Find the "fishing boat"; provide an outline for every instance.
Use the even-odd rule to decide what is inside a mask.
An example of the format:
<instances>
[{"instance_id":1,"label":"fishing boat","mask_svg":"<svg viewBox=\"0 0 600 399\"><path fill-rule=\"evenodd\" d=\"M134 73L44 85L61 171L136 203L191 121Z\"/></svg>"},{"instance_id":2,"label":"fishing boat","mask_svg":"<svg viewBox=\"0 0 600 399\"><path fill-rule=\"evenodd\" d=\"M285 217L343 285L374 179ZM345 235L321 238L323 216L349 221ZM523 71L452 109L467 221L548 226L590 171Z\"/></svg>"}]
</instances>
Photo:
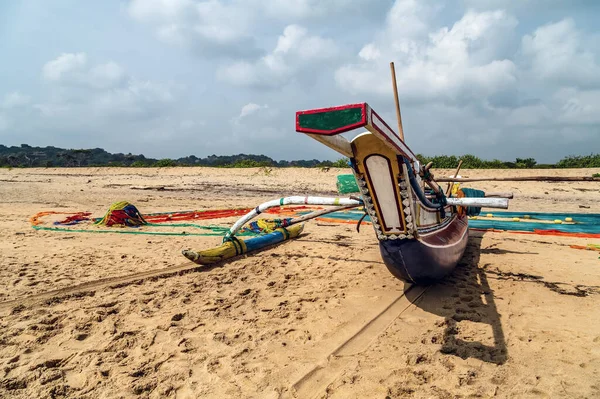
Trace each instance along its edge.
<instances>
[{"instance_id":1,"label":"fishing boat","mask_svg":"<svg viewBox=\"0 0 600 399\"><path fill-rule=\"evenodd\" d=\"M303 222L326 213L351 208L362 207L369 216L378 242L382 259L393 276L410 283L427 284L440 280L451 272L464 254L468 239L468 214L485 207L507 209L509 200L501 196L487 197L482 191L458 189L454 196L451 189L444 190L437 184L431 171L432 164L421 165L411 149L405 144L392 62L392 74L397 111L399 133L395 132L367 103L361 103L300 111L296 112L296 131L307 135L348 158L360 193L360 198L285 197L262 204L238 220L224 237L222 245L213 249L201 251L183 250L184 256L197 263L208 264L272 245L300 235L303 227ZM315 212L287 222L287 226L281 226L261 237L252 238L244 241L235 237L236 232L253 219L269 208L295 204L304 204L330 206L334 208ZM346 139L342 134L359 129L364 130L350 140Z\"/></svg>"},{"instance_id":2,"label":"fishing boat","mask_svg":"<svg viewBox=\"0 0 600 399\"><path fill-rule=\"evenodd\" d=\"M361 103L334 107L301 111L296 113L296 131L304 133L348 157L361 194L363 203L377 237L382 258L389 271L398 278L412 283L425 284L440 280L452 271L464 253L468 239L468 207L508 208L508 198L469 198L463 190L459 189L456 197L448 196L435 181L429 170L431 165L422 166L416 157L400 136L366 103ZM349 141L339 134L362 128L366 130Z\"/></svg>"}]
</instances>

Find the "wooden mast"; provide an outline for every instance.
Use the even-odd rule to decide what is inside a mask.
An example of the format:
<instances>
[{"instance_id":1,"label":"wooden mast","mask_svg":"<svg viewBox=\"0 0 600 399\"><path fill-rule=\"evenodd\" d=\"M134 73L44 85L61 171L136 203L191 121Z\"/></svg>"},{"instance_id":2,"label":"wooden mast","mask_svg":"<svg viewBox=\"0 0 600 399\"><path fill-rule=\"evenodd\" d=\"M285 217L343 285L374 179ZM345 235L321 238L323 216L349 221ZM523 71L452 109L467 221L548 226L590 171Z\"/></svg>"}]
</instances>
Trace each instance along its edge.
<instances>
[{"instance_id":1,"label":"wooden mast","mask_svg":"<svg viewBox=\"0 0 600 399\"><path fill-rule=\"evenodd\" d=\"M394 95L396 108L398 127L399 131L398 131L400 139L404 142L404 136L401 116L399 100L397 86L395 70L394 63L390 61L390 66L392 78Z\"/></svg>"},{"instance_id":2,"label":"wooden mast","mask_svg":"<svg viewBox=\"0 0 600 399\"><path fill-rule=\"evenodd\" d=\"M397 119L400 139L404 142L404 136L401 116L397 85L396 78L394 63L390 61L390 67L392 78L393 89L395 102L396 106ZM432 179L426 181L427 184L432 188L435 193L439 194L443 194L442 190L436 182Z\"/></svg>"}]
</instances>

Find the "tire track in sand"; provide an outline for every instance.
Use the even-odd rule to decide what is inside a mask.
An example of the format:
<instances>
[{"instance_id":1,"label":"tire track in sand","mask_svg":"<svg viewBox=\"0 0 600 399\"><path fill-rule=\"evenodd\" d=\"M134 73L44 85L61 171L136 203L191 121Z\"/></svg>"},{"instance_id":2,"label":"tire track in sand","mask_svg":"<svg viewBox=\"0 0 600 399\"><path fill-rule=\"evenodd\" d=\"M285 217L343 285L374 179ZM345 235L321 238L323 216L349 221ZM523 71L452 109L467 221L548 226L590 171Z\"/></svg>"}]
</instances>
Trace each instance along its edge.
<instances>
[{"instance_id":1,"label":"tire track in sand","mask_svg":"<svg viewBox=\"0 0 600 399\"><path fill-rule=\"evenodd\" d=\"M297 379L292 379L291 389L278 395L282 398L292 397L297 398L318 398L324 395L328 386L332 383L355 361L354 356L358 355L368 349L390 325L427 291L428 287L411 285L385 308L364 324L357 326L358 330L352 335L336 346L331 343L323 343L320 348L315 348L315 351L328 353L326 346L335 347L329 354ZM412 299L406 297L409 292Z\"/></svg>"},{"instance_id":2,"label":"tire track in sand","mask_svg":"<svg viewBox=\"0 0 600 399\"><path fill-rule=\"evenodd\" d=\"M110 277L102 279L90 281L85 283L44 292L21 298L0 302L0 312L18 307L35 305L37 303L77 296L85 293L95 291L102 288L117 288L153 278L164 278L179 274L180 275L200 269L207 271L213 268L222 266L227 262L223 262L208 266L203 266L189 262L165 268L136 273L128 275L116 277Z\"/></svg>"}]
</instances>

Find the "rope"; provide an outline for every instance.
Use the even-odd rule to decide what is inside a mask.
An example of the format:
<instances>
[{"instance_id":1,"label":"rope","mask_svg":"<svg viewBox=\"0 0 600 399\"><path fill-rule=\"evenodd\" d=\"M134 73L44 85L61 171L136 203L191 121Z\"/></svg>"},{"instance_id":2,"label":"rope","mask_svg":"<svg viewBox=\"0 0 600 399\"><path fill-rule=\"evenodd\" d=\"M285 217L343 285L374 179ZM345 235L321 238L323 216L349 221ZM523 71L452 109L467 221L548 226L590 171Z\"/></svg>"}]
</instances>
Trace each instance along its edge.
<instances>
[{"instance_id":1,"label":"rope","mask_svg":"<svg viewBox=\"0 0 600 399\"><path fill-rule=\"evenodd\" d=\"M183 236L222 236L229 229L221 227L212 227L206 226L205 229L214 229L213 233L208 233L166 232L136 231L138 230L94 230L72 229L65 228L47 227L35 225L31 227L36 230L65 232L76 233L105 233L128 234L150 235ZM254 235L247 233L242 233L239 235L247 236ZM195 226L201 228L205 226Z\"/></svg>"}]
</instances>

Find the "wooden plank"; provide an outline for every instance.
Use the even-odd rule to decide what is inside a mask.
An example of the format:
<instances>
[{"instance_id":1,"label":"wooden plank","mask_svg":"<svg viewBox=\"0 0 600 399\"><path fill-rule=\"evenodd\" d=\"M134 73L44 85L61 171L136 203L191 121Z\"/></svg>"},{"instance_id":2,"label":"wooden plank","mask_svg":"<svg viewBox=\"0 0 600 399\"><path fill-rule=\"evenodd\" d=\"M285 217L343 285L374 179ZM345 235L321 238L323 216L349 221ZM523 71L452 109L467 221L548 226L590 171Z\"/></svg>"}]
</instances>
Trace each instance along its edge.
<instances>
[{"instance_id":1,"label":"wooden plank","mask_svg":"<svg viewBox=\"0 0 600 399\"><path fill-rule=\"evenodd\" d=\"M349 158L353 157L352 147L349 141L345 137L341 136L327 136L315 134L306 134L309 136L325 145L343 155Z\"/></svg>"}]
</instances>

